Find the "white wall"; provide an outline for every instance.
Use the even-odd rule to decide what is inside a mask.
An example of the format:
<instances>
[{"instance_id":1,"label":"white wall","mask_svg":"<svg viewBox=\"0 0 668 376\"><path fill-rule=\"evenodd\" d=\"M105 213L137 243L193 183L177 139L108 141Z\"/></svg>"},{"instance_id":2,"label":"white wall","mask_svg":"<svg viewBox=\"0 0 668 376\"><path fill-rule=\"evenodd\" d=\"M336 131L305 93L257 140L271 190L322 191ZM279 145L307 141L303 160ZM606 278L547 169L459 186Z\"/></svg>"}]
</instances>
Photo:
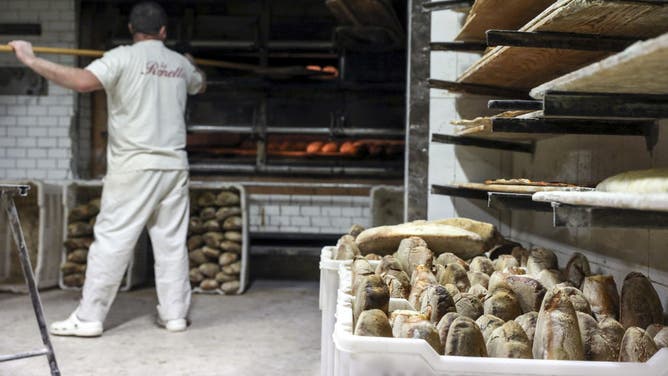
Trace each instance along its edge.
<instances>
[{"instance_id":1,"label":"white wall","mask_svg":"<svg viewBox=\"0 0 668 376\"><path fill-rule=\"evenodd\" d=\"M560 180L586 185L594 184L613 174L632 169L668 166L668 134L663 132L653 154L647 152L644 139L639 137L597 136L562 136L540 141L534 155L488 150L466 146L456 146L431 143L429 178L431 184L472 181L476 182L495 177L520 177L541 180ZM643 229L553 228L551 214L527 211L489 210L483 201L429 195L429 219L460 216L489 221L498 225L503 234L528 246L544 246L557 251L561 266L565 264L575 250L587 254L595 272L612 274L620 288L626 273L633 270L646 274L652 279L668 311L668 231ZM432 90L430 106L430 127L432 133L452 133L451 119L470 118L486 114L486 98L467 95L458 96L441 90ZM469 65L478 59L478 55L448 52L433 52L431 77L452 80ZM459 30L463 16L451 11L440 11L432 14L432 41L450 41Z\"/></svg>"},{"instance_id":2,"label":"white wall","mask_svg":"<svg viewBox=\"0 0 668 376\"><path fill-rule=\"evenodd\" d=\"M61 180L74 177L77 163L73 158L73 149L72 132L76 123L77 94L71 91L49 83L47 96L0 96L0 179L24 179ZM0 0L0 22L13 23L40 23L42 27L42 35L37 37L13 36L2 36L7 41L18 38L25 39L41 46L73 48L77 46L77 29L75 0ZM76 64L76 58L67 56L44 55L43 57L56 62L72 66ZM0 66L17 66L21 65L12 54L0 54Z\"/></svg>"},{"instance_id":3,"label":"white wall","mask_svg":"<svg viewBox=\"0 0 668 376\"><path fill-rule=\"evenodd\" d=\"M343 234L347 232L354 223L367 227L371 224L370 200L369 196L327 195L290 195L268 194L252 194L249 198L249 219L251 232L267 232Z\"/></svg>"},{"instance_id":4,"label":"white wall","mask_svg":"<svg viewBox=\"0 0 668 376\"><path fill-rule=\"evenodd\" d=\"M512 153L503 151L431 142L430 149L429 184L449 184L457 182L479 181L493 177L505 177L512 171ZM454 128L450 121L460 119L467 119L493 113L486 110L487 97L470 95L462 96L443 90L432 89L430 96L430 137L435 133L454 135ZM428 218L439 218L461 216L475 218L493 223L500 227L504 227L503 219L510 214L487 209L485 203L482 202L429 194L428 201ZM431 78L453 81L470 65L480 58L480 54L455 52L432 52L430 62ZM459 31L465 18L465 14L452 11L432 12L432 33L431 38L433 42L453 40Z\"/></svg>"}]
</instances>

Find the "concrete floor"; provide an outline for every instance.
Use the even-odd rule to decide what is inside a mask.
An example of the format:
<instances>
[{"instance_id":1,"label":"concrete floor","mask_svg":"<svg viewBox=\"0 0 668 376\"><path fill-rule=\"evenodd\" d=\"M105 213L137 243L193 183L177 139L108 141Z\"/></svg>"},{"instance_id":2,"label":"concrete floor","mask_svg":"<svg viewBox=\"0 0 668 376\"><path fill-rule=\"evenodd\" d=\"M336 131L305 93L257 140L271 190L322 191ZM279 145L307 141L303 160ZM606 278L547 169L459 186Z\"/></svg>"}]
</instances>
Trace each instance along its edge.
<instances>
[{"instance_id":1,"label":"concrete floor","mask_svg":"<svg viewBox=\"0 0 668 376\"><path fill-rule=\"evenodd\" d=\"M262 281L255 281L242 296L194 295L191 313L192 325L184 333L170 333L154 325L156 300L154 288L147 288L119 294L105 325L105 332L102 337L88 339L51 336L61 371L63 376L86 375L106 376L141 375L198 375L318 375L320 359L320 312L318 308L318 283L310 281ZM0 294L0 355L40 348L41 340L27 295ZM59 290L41 292L47 323L67 317L75 307L79 297L78 293ZM0 375L12 376L49 375L46 356L0 363Z\"/></svg>"}]
</instances>

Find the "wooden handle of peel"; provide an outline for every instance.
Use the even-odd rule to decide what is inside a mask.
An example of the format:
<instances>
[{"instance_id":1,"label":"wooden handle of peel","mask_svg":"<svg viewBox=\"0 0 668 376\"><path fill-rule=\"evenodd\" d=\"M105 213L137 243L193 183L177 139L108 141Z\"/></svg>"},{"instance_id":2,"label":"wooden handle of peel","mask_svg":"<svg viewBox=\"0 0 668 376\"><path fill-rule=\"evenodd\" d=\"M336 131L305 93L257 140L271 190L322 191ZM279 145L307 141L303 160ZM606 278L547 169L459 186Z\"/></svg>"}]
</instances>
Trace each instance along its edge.
<instances>
[{"instance_id":1,"label":"wooden handle of peel","mask_svg":"<svg viewBox=\"0 0 668 376\"><path fill-rule=\"evenodd\" d=\"M33 46L33 51L36 53L69 55L91 57L101 57L105 51L97 50L77 49L65 48L45 47ZM207 66L231 69L254 71L265 71L267 68L255 65L214 60L204 59L195 59L195 64L202 66ZM0 45L0 52L13 52L12 46L7 45Z\"/></svg>"}]
</instances>

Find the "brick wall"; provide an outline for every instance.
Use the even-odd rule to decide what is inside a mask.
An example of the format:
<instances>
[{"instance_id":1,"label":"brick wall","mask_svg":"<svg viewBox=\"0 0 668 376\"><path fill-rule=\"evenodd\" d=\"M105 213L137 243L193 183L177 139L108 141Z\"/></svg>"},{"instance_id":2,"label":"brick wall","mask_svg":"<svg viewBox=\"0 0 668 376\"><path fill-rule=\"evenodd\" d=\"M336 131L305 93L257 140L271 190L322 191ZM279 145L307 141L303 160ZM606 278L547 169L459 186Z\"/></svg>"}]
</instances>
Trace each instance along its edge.
<instances>
[{"instance_id":1,"label":"brick wall","mask_svg":"<svg viewBox=\"0 0 668 376\"><path fill-rule=\"evenodd\" d=\"M251 232L319 233L336 234L343 234L354 224L359 224L365 227L370 226L370 200L368 196L345 196L297 195L253 194L249 196L249 219Z\"/></svg>"},{"instance_id":2,"label":"brick wall","mask_svg":"<svg viewBox=\"0 0 668 376\"><path fill-rule=\"evenodd\" d=\"M49 83L47 96L0 96L0 179L22 179L63 180L76 176L78 158L74 158L72 136L76 122L78 95L74 92ZM13 23L40 23L42 27L42 36L3 36L3 40L26 39L37 45L43 46L73 48L77 46L77 34L76 5L74 0L6 0L1 2L0 22ZM71 66L76 65L76 58L68 56L44 55L49 60ZM21 65L12 54L0 54L0 66L17 66ZM86 147L76 140L78 148Z\"/></svg>"}]
</instances>

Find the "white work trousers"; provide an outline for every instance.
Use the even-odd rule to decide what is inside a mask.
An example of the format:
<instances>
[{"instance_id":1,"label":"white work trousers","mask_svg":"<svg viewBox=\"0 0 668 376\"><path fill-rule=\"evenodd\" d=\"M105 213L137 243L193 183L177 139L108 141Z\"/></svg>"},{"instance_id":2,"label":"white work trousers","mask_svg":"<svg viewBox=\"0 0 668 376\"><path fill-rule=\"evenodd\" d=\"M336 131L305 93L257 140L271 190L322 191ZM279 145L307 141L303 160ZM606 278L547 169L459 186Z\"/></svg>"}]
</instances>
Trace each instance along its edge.
<instances>
[{"instance_id":1,"label":"white work trousers","mask_svg":"<svg viewBox=\"0 0 668 376\"><path fill-rule=\"evenodd\" d=\"M76 312L79 319L86 321L104 321L119 288L123 276L133 255L136 243L144 228L147 228L152 243L155 262L155 281L158 299L158 313L163 320L186 318L191 298L186 240L189 214L188 170L143 170L122 173L108 174L104 179L100 210L94 228L95 239L89 249L85 282L83 288L82 298Z\"/></svg>"}]
</instances>

